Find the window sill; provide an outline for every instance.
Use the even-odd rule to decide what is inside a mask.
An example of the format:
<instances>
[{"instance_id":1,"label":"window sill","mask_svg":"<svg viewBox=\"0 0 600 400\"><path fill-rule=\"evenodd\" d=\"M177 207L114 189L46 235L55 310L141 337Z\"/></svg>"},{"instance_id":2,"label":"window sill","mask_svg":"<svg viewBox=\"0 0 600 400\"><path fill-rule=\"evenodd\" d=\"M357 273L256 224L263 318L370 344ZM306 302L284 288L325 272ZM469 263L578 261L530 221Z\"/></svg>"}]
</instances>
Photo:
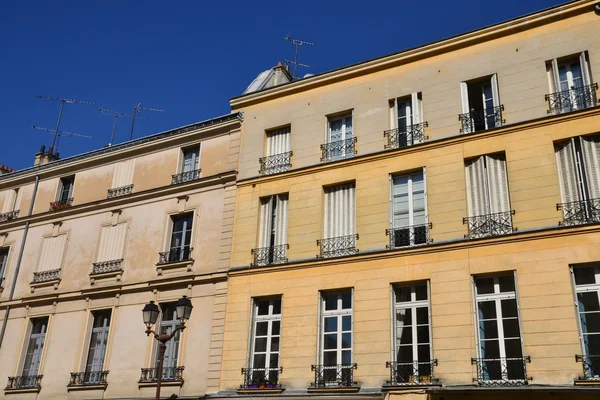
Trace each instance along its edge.
<instances>
[{"instance_id":1,"label":"window sill","mask_svg":"<svg viewBox=\"0 0 600 400\"><path fill-rule=\"evenodd\" d=\"M100 390L106 390L107 384L84 384L80 385L67 385L67 391L69 392L73 391Z\"/></svg>"},{"instance_id":2,"label":"window sill","mask_svg":"<svg viewBox=\"0 0 600 400\"><path fill-rule=\"evenodd\" d=\"M4 391L5 395L14 394L34 393L38 393L41 391L41 387L37 387L36 388L32 388L12 389L5 389Z\"/></svg>"},{"instance_id":3,"label":"window sill","mask_svg":"<svg viewBox=\"0 0 600 400\"><path fill-rule=\"evenodd\" d=\"M382 385L382 392L399 391L408 390L413 390L416 388L440 387L443 386L441 381L436 382L419 383L400 385Z\"/></svg>"},{"instance_id":4,"label":"window sill","mask_svg":"<svg viewBox=\"0 0 600 400\"><path fill-rule=\"evenodd\" d=\"M316 394L321 393L325 394L334 393L354 393L358 392L361 388L360 386L349 386L347 387L311 387L307 388L307 392L311 394Z\"/></svg>"},{"instance_id":5,"label":"window sill","mask_svg":"<svg viewBox=\"0 0 600 400\"><path fill-rule=\"evenodd\" d=\"M284 389L286 388L243 388L237 389L237 393L240 394L252 395L267 394L279 394L286 390Z\"/></svg>"},{"instance_id":6,"label":"window sill","mask_svg":"<svg viewBox=\"0 0 600 400\"><path fill-rule=\"evenodd\" d=\"M165 381L161 381L161 387L179 387L183 386L184 382L183 378L182 380L173 381L171 380ZM152 381L154 382L138 382L138 387L139 389L144 388L155 388L157 385L157 381Z\"/></svg>"},{"instance_id":7,"label":"window sill","mask_svg":"<svg viewBox=\"0 0 600 400\"><path fill-rule=\"evenodd\" d=\"M51 281L39 282L35 282L37 283L32 282L30 283L30 287L31 293L34 293L35 289L38 288L50 286L53 286L56 291L61 280L59 277L59 279L49 280Z\"/></svg>"},{"instance_id":8,"label":"window sill","mask_svg":"<svg viewBox=\"0 0 600 400\"><path fill-rule=\"evenodd\" d=\"M188 272L192 272L192 266L195 260L193 259L186 260L177 262L161 264L156 264L156 269L159 276L163 274L164 271L171 271L175 270L184 269Z\"/></svg>"},{"instance_id":9,"label":"window sill","mask_svg":"<svg viewBox=\"0 0 600 400\"><path fill-rule=\"evenodd\" d=\"M123 273L123 269L120 269L120 270L102 273L98 273L96 274L90 273L89 276L90 280L90 284L93 285L98 281L116 277L116 281L121 281L121 277Z\"/></svg>"},{"instance_id":10,"label":"window sill","mask_svg":"<svg viewBox=\"0 0 600 400\"><path fill-rule=\"evenodd\" d=\"M600 380L589 380L575 379L574 381L574 385L577 386L600 386Z\"/></svg>"}]
</instances>

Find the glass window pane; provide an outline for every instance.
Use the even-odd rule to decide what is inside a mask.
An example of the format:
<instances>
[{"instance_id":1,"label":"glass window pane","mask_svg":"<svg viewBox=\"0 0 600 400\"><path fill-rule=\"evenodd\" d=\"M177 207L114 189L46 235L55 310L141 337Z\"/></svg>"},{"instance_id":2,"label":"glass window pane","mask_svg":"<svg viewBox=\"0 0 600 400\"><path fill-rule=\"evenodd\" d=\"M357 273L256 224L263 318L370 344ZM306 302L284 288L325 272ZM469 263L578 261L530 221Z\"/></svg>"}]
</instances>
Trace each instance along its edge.
<instances>
[{"instance_id":1,"label":"glass window pane","mask_svg":"<svg viewBox=\"0 0 600 400\"><path fill-rule=\"evenodd\" d=\"M417 329L417 343L429 343L429 327L427 326L418 326Z\"/></svg>"},{"instance_id":2,"label":"glass window pane","mask_svg":"<svg viewBox=\"0 0 600 400\"><path fill-rule=\"evenodd\" d=\"M337 317L326 317L325 320L325 332L336 332L337 330Z\"/></svg>"},{"instance_id":3,"label":"glass window pane","mask_svg":"<svg viewBox=\"0 0 600 400\"><path fill-rule=\"evenodd\" d=\"M412 310L410 309L401 309L396 311L396 320L397 326L410 326L412 323Z\"/></svg>"},{"instance_id":4,"label":"glass window pane","mask_svg":"<svg viewBox=\"0 0 600 400\"><path fill-rule=\"evenodd\" d=\"M410 302L411 300L411 287L405 286L407 287L397 287L394 289L395 293L395 300L397 303L406 302Z\"/></svg>"},{"instance_id":5,"label":"glass window pane","mask_svg":"<svg viewBox=\"0 0 600 400\"><path fill-rule=\"evenodd\" d=\"M270 368L275 368L279 367L279 354L271 354L270 357ZM270 373L272 373L271 371Z\"/></svg>"},{"instance_id":6,"label":"glass window pane","mask_svg":"<svg viewBox=\"0 0 600 400\"><path fill-rule=\"evenodd\" d=\"M418 355L418 361L421 362L425 362L430 361L431 356L430 355L430 347L427 343L426 345L420 345L417 347Z\"/></svg>"},{"instance_id":7,"label":"glass window pane","mask_svg":"<svg viewBox=\"0 0 600 400\"><path fill-rule=\"evenodd\" d=\"M519 338L520 336L519 323L518 319L514 318L516 319L504 319L503 322L503 327L504 337L507 338Z\"/></svg>"},{"instance_id":8,"label":"glass window pane","mask_svg":"<svg viewBox=\"0 0 600 400\"><path fill-rule=\"evenodd\" d=\"M522 357L522 354L521 343L520 339L511 339L509 340L505 340L505 343L506 357L511 358L517 358Z\"/></svg>"},{"instance_id":9,"label":"glass window pane","mask_svg":"<svg viewBox=\"0 0 600 400\"><path fill-rule=\"evenodd\" d=\"M490 294L494 293L494 279L492 278L476 278L475 282L476 286L477 294Z\"/></svg>"},{"instance_id":10,"label":"glass window pane","mask_svg":"<svg viewBox=\"0 0 600 400\"><path fill-rule=\"evenodd\" d=\"M397 328L397 337L398 343L403 345L406 344L412 344L412 330L410 326L400 326L398 327Z\"/></svg>"},{"instance_id":11,"label":"glass window pane","mask_svg":"<svg viewBox=\"0 0 600 400\"><path fill-rule=\"evenodd\" d=\"M343 316L342 319L342 331L350 331L352 327L352 320L351 316L347 315L349 316Z\"/></svg>"},{"instance_id":12,"label":"glass window pane","mask_svg":"<svg viewBox=\"0 0 600 400\"><path fill-rule=\"evenodd\" d=\"M585 268L574 268L573 271L575 277L575 281L576 285L581 285L592 284L596 283L595 280L594 267L587 267Z\"/></svg>"},{"instance_id":13,"label":"glass window pane","mask_svg":"<svg viewBox=\"0 0 600 400\"><path fill-rule=\"evenodd\" d=\"M597 292L586 292L584 293L578 293L577 296L579 304L579 311L581 312L600 311L600 305Z\"/></svg>"},{"instance_id":14,"label":"glass window pane","mask_svg":"<svg viewBox=\"0 0 600 400\"><path fill-rule=\"evenodd\" d=\"M515 290L514 280L513 276L502 276L498 278L499 280L500 292L514 292Z\"/></svg>"},{"instance_id":15,"label":"glass window pane","mask_svg":"<svg viewBox=\"0 0 600 400\"><path fill-rule=\"evenodd\" d=\"M258 315L268 315L269 305L269 301L267 300L259 300L258 302L257 300Z\"/></svg>"},{"instance_id":16,"label":"glass window pane","mask_svg":"<svg viewBox=\"0 0 600 400\"><path fill-rule=\"evenodd\" d=\"M279 299L275 300L273 300L273 313L274 315L278 315L281 314L281 300Z\"/></svg>"},{"instance_id":17,"label":"glass window pane","mask_svg":"<svg viewBox=\"0 0 600 400\"><path fill-rule=\"evenodd\" d=\"M325 351L323 355L323 362L325 366L330 366L337 365L337 352L335 351Z\"/></svg>"},{"instance_id":18,"label":"glass window pane","mask_svg":"<svg viewBox=\"0 0 600 400\"><path fill-rule=\"evenodd\" d=\"M338 334L335 333L331 334L325 334L324 337L324 349L337 349L337 335Z\"/></svg>"},{"instance_id":19,"label":"glass window pane","mask_svg":"<svg viewBox=\"0 0 600 400\"><path fill-rule=\"evenodd\" d=\"M422 284L424 285L419 285L415 287L416 300L419 301L428 299L427 286L426 284Z\"/></svg>"},{"instance_id":20,"label":"glass window pane","mask_svg":"<svg viewBox=\"0 0 600 400\"><path fill-rule=\"evenodd\" d=\"M253 363L253 367L256 368L264 368L265 366L265 361L266 359L265 354L255 354L254 356Z\"/></svg>"},{"instance_id":21,"label":"glass window pane","mask_svg":"<svg viewBox=\"0 0 600 400\"><path fill-rule=\"evenodd\" d=\"M427 307L420 307L416 309L417 319L416 323L420 325L423 324L428 324L429 322L428 309Z\"/></svg>"},{"instance_id":22,"label":"glass window pane","mask_svg":"<svg viewBox=\"0 0 600 400\"><path fill-rule=\"evenodd\" d=\"M280 334L280 321L273 321L272 324L272 328L271 326L272 331L271 334L275 336Z\"/></svg>"},{"instance_id":23,"label":"glass window pane","mask_svg":"<svg viewBox=\"0 0 600 400\"><path fill-rule=\"evenodd\" d=\"M412 346L400 346L399 348L398 346L396 361L401 363L412 362L413 360L413 351Z\"/></svg>"},{"instance_id":24,"label":"glass window pane","mask_svg":"<svg viewBox=\"0 0 600 400\"><path fill-rule=\"evenodd\" d=\"M345 292L341 294L342 298L342 309L351 309L352 307L352 296L351 292Z\"/></svg>"},{"instance_id":25,"label":"glass window pane","mask_svg":"<svg viewBox=\"0 0 600 400\"><path fill-rule=\"evenodd\" d=\"M347 350L343 350L345 351L342 351L342 364L351 364L352 362L351 351Z\"/></svg>"},{"instance_id":26,"label":"glass window pane","mask_svg":"<svg viewBox=\"0 0 600 400\"><path fill-rule=\"evenodd\" d=\"M481 348L482 358L500 358L499 344L498 340L486 340L481 342Z\"/></svg>"},{"instance_id":27,"label":"glass window pane","mask_svg":"<svg viewBox=\"0 0 600 400\"><path fill-rule=\"evenodd\" d=\"M595 335L591 334L593 335L584 335L584 342L586 349L586 354L593 355L600 355L600 335Z\"/></svg>"},{"instance_id":28,"label":"glass window pane","mask_svg":"<svg viewBox=\"0 0 600 400\"><path fill-rule=\"evenodd\" d=\"M495 301L481 301L483 302L478 302L478 315L480 320L488 319L492 319L496 318L496 308Z\"/></svg>"},{"instance_id":29,"label":"glass window pane","mask_svg":"<svg viewBox=\"0 0 600 400\"><path fill-rule=\"evenodd\" d=\"M268 332L268 322L264 321L262 322L258 322L256 325L256 336L266 336Z\"/></svg>"},{"instance_id":30,"label":"glass window pane","mask_svg":"<svg viewBox=\"0 0 600 400\"><path fill-rule=\"evenodd\" d=\"M600 333L600 312L594 312L592 313L580 313L580 316L582 324L582 330L584 334L589 333Z\"/></svg>"},{"instance_id":31,"label":"glass window pane","mask_svg":"<svg viewBox=\"0 0 600 400\"><path fill-rule=\"evenodd\" d=\"M516 299L508 299L504 300L501 300L501 307L502 317L504 318L513 317L517 317L518 315L516 301Z\"/></svg>"},{"instance_id":32,"label":"glass window pane","mask_svg":"<svg viewBox=\"0 0 600 400\"><path fill-rule=\"evenodd\" d=\"M271 346L270 351L275 352L279 351L279 337L275 337L271 339Z\"/></svg>"},{"instance_id":33,"label":"glass window pane","mask_svg":"<svg viewBox=\"0 0 600 400\"><path fill-rule=\"evenodd\" d=\"M267 348L267 338L256 338L255 340L255 344L254 351L257 352L265 352Z\"/></svg>"},{"instance_id":34,"label":"glass window pane","mask_svg":"<svg viewBox=\"0 0 600 400\"><path fill-rule=\"evenodd\" d=\"M352 334L350 333L343 333L342 336L342 344L341 342L342 348L351 348L351 338Z\"/></svg>"},{"instance_id":35,"label":"glass window pane","mask_svg":"<svg viewBox=\"0 0 600 400\"><path fill-rule=\"evenodd\" d=\"M325 310L337 310L338 308L337 304L338 298L338 294L330 293L326 294L325 295Z\"/></svg>"},{"instance_id":36,"label":"glass window pane","mask_svg":"<svg viewBox=\"0 0 600 400\"><path fill-rule=\"evenodd\" d=\"M483 339L489 339L498 338L498 332L497 321L495 320L490 320L488 321L480 321L479 325L480 327L480 338Z\"/></svg>"}]
</instances>

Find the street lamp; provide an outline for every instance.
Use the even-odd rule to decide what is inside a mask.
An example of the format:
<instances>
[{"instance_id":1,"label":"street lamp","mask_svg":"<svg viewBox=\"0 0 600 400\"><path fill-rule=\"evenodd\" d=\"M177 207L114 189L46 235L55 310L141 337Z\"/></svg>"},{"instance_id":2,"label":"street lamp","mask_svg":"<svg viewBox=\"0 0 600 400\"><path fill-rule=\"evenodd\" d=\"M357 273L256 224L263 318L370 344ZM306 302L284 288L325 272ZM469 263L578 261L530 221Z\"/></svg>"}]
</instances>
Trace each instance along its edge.
<instances>
[{"instance_id":1,"label":"street lamp","mask_svg":"<svg viewBox=\"0 0 600 400\"><path fill-rule=\"evenodd\" d=\"M147 329L145 332L148 336L152 333L154 337L159 343L159 363L156 376L157 376L156 400L160 400L160 394L163 369L164 356L166 349L166 343L172 339L178 331L182 331L186 328L185 324L190 317L193 307L191 302L185 295L175 304L177 318L181 323L169 334L165 333L156 333L151 327L157 323L159 312L159 306L153 301L151 301L145 305L142 311L144 324L145 324Z\"/></svg>"}]
</instances>

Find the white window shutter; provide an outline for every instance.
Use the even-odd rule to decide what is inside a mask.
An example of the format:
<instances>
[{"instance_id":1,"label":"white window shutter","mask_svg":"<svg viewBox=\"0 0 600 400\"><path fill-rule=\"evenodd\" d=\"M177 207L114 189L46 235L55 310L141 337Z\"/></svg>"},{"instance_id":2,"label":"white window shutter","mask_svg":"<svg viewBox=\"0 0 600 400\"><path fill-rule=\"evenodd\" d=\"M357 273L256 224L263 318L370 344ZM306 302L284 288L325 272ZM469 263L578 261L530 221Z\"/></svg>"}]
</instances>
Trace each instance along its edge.
<instances>
[{"instance_id":1,"label":"white window shutter","mask_svg":"<svg viewBox=\"0 0 600 400\"><path fill-rule=\"evenodd\" d=\"M422 117L422 103L421 98L420 100L417 92L411 94L412 111L413 123L414 124L418 124L422 122L423 122Z\"/></svg>"},{"instance_id":2,"label":"white window shutter","mask_svg":"<svg viewBox=\"0 0 600 400\"><path fill-rule=\"evenodd\" d=\"M114 170L112 188L117 188L130 185L133 181L133 174L135 163L135 159L131 159L117 163Z\"/></svg>"},{"instance_id":3,"label":"white window shutter","mask_svg":"<svg viewBox=\"0 0 600 400\"><path fill-rule=\"evenodd\" d=\"M276 223L275 232L275 245L278 246L283 245L287 243L287 227L288 205L288 195L276 195L277 200L276 213L275 219Z\"/></svg>"},{"instance_id":4,"label":"white window shutter","mask_svg":"<svg viewBox=\"0 0 600 400\"><path fill-rule=\"evenodd\" d=\"M466 82L460 82L461 95L462 107L463 114L468 113L470 112L469 101L468 90L468 86Z\"/></svg>"},{"instance_id":5,"label":"white window shutter","mask_svg":"<svg viewBox=\"0 0 600 400\"><path fill-rule=\"evenodd\" d=\"M261 216L259 244L259 248L269 247L270 243L270 237L272 229L272 224L273 202L274 197L269 197L261 200Z\"/></svg>"},{"instance_id":6,"label":"white window shutter","mask_svg":"<svg viewBox=\"0 0 600 400\"><path fill-rule=\"evenodd\" d=\"M393 129L397 129L398 127L398 118L397 103L397 99L394 99L389 102L390 112L390 128Z\"/></svg>"},{"instance_id":7,"label":"white window shutter","mask_svg":"<svg viewBox=\"0 0 600 400\"><path fill-rule=\"evenodd\" d=\"M560 92L560 80L557 59L553 59L551 64L553 83L555 92Z\"/></svg>"},{"instance_id":8,"label":"white window shutter","mask_svg":"<svg viewBox=\"0 0 600 400\"><path fill-rule=\"evenodd\" d=\"M577 175L573 139L556 145L556 151L555 149L562 199L563 203L567 203L581 200L577 183Z\"/></svg>"},{"instance_id":9,"label":"white window shutter","mask_svg":"<svg viewBox=\"0 0 600 400\"><path fill-rule=\"evenodd\" d=\"M124 248L128 224L124 222L113 226L111 225L102 227L97 258L97 262L118 260L123 258Z\"/></svg>"},{"instance_id":10,"label":"white window shutter","mask_svg":"<svg viewBox=\"0 0 600 400\"><path fill-rule=\"evenodd\" d=\"M488 182L490 203L490 213L510 212L510 202L507 177L506 162L504 155L488 155L486 159L487 168L486 169Z\"/></svg>"},{"instance_id":11,"label":"white window shutter","mask_svg":"<svg viewBox=\"0 0 600 400\"><path fill-rule=\"evenodd\" d=\"M469 213L470 217L489 214L489 203L485 167L484 162L485 156L480 156L480 157L469 162L466 167L467 197Z\"/></svg>"},{"instance_id":12,"label":"white window shutter","mask_svg":"<svg viewBox=\"0 0 600 400\"><path fill-rule=\"evenodd\" d=\"M16 191L12 189L8 189L6 193L2 210L2 213L5 213L13 211L13 206L15 206L15 203L17 195Z\"/></svg>"},{"instance_id":13,"label":"white window shutter","mask_svg":"<svg viewBox=\"0 0 600 400\"><path fill-rule=\"evenodd\" d=\"M47 237L42 240L41 252L38 267L38 271L47 271L61 268L67 240L67 234L63 234L55 237Z\"/></svg>"},{"instance_id":14,"label":"white window shutter","mask_svg":"<svg viewBox=\"0 0 600 400\"><path fill-rule=\"evenodd\" d=\"M582 76L583 78L583 84L584 86L591 85L590 71L589 66L585 52L582 52L579 57Z\"/></svg>"},{"instance_id":15,"label":"white window shutter","mask_svg":"<svg viewBox=\"0 0 600 400\"><path fill-rule=\"evenodd\" d=\"M590 196L592 199L596 199L600 198L600 136L593 136L589 137L581 137L581 146L583 150L583 155L586 175L588 183Z\"/></svg>"},{"instance_id":16,"label":"white window shutter","mask_svg":"<svg viewBox=\"0 0 600 400\"><path fill-rule=\"evenodd\" d=\"M491 78L491 84L493 101L494 107L499 107L500 105L499 95L498 80L497 74L493 74Z\"/></svg>"}]
</instances>

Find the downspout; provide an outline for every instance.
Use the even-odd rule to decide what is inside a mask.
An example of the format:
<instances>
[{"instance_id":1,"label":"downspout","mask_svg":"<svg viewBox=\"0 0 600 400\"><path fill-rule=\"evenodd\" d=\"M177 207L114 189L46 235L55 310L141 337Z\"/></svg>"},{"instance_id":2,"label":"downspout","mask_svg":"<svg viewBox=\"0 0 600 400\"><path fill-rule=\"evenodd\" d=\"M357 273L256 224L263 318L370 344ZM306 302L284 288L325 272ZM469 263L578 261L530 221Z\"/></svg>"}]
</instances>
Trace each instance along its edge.
<instances>
[{"instance_id":1,"label":"downspout","mask_svg":"<svg viewBox=\"0 0 600 400\"><path fill-rule=\"evenodd\" d=\"M29 218L32 214L36 196L38 187L39 180L39 176L35 176L35 181L32 198L28 214L28 219L25 224L22 241L20 247L15 270L10 292L8 300L9 302L13 300L15 290L18 276L23 255L26 241L30 224ZM5 333L8 319L11 307L10 305L7 305L6 311L3 320L2 328L0 331L0 349L2 346L3 340Z\"/></svg>"}]
</instances>

